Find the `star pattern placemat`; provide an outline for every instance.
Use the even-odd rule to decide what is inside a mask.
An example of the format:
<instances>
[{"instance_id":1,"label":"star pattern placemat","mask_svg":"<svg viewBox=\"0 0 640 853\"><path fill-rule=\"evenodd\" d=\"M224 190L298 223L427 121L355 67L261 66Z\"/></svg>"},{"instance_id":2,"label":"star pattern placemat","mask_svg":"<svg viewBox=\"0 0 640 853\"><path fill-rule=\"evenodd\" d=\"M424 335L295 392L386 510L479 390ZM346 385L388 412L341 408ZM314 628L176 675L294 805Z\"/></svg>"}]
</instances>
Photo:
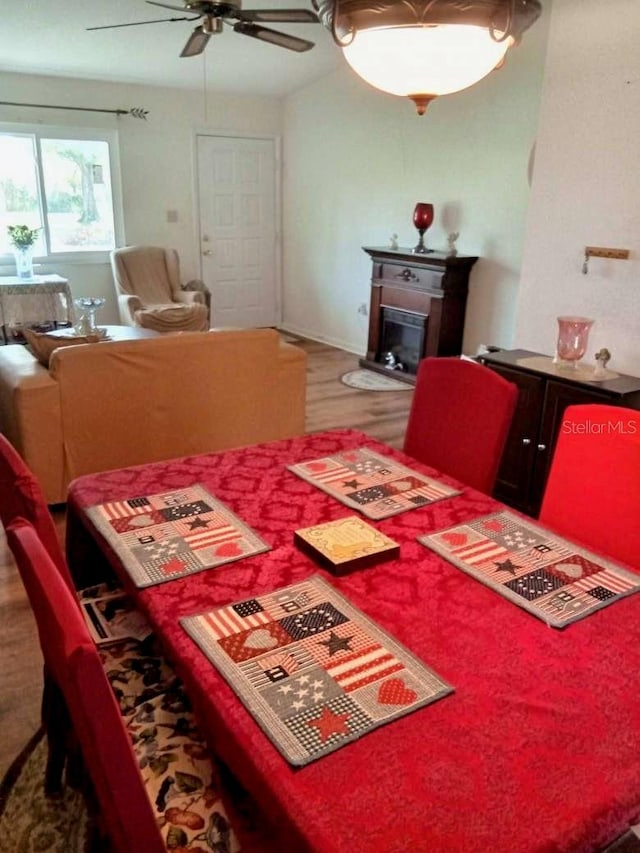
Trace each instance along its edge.
<instances>
[{"instance_id":1,"label":"star pattern placemat","mask_svg":"<svg viewBox=\"0 0 640 853\"><path fill-rule=\"evenodd\" d=\"M141 588L181 577L270 550L270 546L223 504L200 485L191 486L158 494L99 504L86 510L88 517L118 555L137 587Z\"/></svg>"},{"instance_id":2,"label":"star pattern placemat","mask_svg":"<svg viewBox=\"0 0 640 853\"><path fill-rule=\"evenodd\" d=\"M501 511L457 526L419 537L418 541L441 555L455 565L552 626L562 628L640 589L640 575L635 574L556 535L539 525L529 522L508 511Z\"/></svg>"},{"instance_id":3,"label":"star pattern placemat","mask_svg":"<svg viewBox=\"0 0 640 853\"><path fill-rule=\"evenodd\" d=\"M205 613L181 619L182 626L222 674L282 755L293 765L302 766L341 747L384 724L450 694L454 689L381 629L317 575L306 581Z\"/></svg>"},{"instance_id":4,"label":"star pattern placemat","mask_svg":"<svg viewBox=\"0 0 640 853\"><path fill-rule=\"evenodd\" d=\"M460 493L460 491L412 470L391 459L366 448L359 448L334 455L288 466L288 470L352 508L356 509L371 519L380 520Z\"/></svg>"}]
</instances>

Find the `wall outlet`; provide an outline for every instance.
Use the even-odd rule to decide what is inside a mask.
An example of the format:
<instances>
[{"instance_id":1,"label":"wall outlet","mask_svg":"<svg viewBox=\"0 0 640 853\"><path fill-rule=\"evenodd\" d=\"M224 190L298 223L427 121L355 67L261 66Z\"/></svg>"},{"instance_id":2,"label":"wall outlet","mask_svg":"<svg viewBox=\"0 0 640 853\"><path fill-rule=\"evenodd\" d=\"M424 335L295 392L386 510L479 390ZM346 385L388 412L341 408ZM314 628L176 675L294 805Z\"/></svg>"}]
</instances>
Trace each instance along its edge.
<instances>
[{"instance_id":1,"label":"wall outlet","mask_svg":"<svg viewBox=\"0 0 640 853\"><path fill-rule=\"evenodd\" d=\"M368 315L368 307L367 303L362 302L359 306L357 310L357 313L361 315L366 316Z\"/></svg>"}]
</instances>

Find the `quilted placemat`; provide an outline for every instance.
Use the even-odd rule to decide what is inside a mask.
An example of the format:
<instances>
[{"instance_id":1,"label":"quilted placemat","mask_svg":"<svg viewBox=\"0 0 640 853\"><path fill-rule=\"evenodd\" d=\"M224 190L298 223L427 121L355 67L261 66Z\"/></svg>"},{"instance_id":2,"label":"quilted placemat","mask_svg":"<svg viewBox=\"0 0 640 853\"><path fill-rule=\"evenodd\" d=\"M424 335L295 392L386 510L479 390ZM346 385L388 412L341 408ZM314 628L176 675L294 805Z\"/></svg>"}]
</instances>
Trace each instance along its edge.
<instances>
[{"instance_id":1,"label":"quilted placemat","mask_svg":"<svg viewBox=\"0 0 640 853\"><path fill-rule=\"evenodd\" d=\"M510 511L502 511L457 526L419 537L421 543L440 554L450 562L554 627L561 628L586 616L640 589L640 575L635 574L556 535L539 525L526 521Z\"/></svg>"},{"instance_id":2,"label":"quilted placemat","mask_svg":"<svg viewBox=\"0 0 640 853\"><path fill-rule=\"evenodd\" d=\"M137 587L141 588L181 577L270 550L270 546L223 504L200 485L196 484L182 489L101 504L88 508L87 515L116 552Z\"/></svg>"},{"instance_id":3,"label":"quilted placemat","mask_svg":"<svg viewBox=\"0 0 640 853\"><path fill-rule=\"evenodd\" d=\"M359 448L334 455L288 466L288 470L352 508L356 509L369 518L379 520L428 504L440 499L460 494L460 491L412 470L391 459L365 448Z\"/></svg>"},{"instance_id":4,"label":"quilted placemat","mask_svg":"<svg viewBox=\"0 0 640 853\"><path fill-rule=\"evenodd\" d=\"M424 706L452 692L453 688L371 621L320 577L315 575L306 581L205 613L181 619L182 626L217 667L275 746L292 765L301 766L332 752L381 725Z\"/></svg>"}]
</instances>

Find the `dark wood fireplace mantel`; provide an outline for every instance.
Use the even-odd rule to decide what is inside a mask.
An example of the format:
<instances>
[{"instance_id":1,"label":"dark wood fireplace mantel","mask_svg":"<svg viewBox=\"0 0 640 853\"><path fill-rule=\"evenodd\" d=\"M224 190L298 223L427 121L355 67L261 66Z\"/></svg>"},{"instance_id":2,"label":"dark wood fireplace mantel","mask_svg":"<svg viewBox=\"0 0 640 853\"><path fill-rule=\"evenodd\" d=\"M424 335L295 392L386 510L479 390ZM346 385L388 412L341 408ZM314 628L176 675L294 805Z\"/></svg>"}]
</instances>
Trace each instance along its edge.
<instances>
[{"instance_id":1,"label":"dark wood fireplace mantel","mask_svg":"<svg viewBox=\"0 0 640 853\"><path fill-rule=\"evenodd\" d=\"M427 356L452 356L461 354L470 270L478 259L474 256L447 256L442 253L415 254L409 249L393 249L381 247L362 247L372 259L372 269L368 347L366 357L359 360L362 366L413 383L418 361ZM400 369L391 369L384 364L390 353L402 365Z\"/></svg>"}]
</instances>

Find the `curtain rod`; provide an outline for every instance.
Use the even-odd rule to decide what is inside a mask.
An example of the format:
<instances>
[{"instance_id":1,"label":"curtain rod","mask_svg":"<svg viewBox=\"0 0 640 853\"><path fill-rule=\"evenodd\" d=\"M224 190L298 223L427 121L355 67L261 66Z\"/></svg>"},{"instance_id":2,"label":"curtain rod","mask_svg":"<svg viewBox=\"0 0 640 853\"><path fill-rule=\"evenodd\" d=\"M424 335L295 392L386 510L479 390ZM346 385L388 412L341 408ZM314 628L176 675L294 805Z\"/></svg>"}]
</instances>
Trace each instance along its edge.
<instances>
[{"instance_id":1,"label":"curtain rod","mask_svg":"<svg viewBox=\"0 0 640 853\"><path fill-rule=\"evenodd\" d=\"M25 103L5 101L0 101L0 105L27 107L50 109L56 109L82 111L87 111L114 114L118 116L125 115L130 115L136 118L146 120L149 111L142 108L132 108L127 110L121 109L112 109L90 108L44 104Z\"/></svg>"}]
</instances>

